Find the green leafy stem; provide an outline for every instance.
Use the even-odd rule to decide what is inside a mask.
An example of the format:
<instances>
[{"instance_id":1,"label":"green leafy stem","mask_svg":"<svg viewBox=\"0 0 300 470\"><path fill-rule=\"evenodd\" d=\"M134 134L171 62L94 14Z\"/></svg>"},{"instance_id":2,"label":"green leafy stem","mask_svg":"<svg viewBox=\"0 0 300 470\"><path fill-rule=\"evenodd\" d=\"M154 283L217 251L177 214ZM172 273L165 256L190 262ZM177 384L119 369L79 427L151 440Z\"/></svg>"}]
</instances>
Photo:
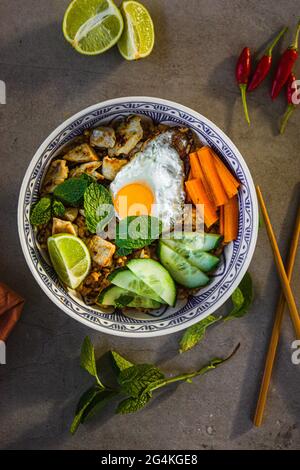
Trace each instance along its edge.
<instances>
[{"instance_id":1,"label":"green leafy stem","mask_svg":"<svg viewBox=\"0 0 300 470\"><path fill-rule=\"evenodd\" d=\"M195 371L167 378L161 370L156 366L152 364L134 364L123 357L118 353L114 351L109 351L113 362L117 387L106 386L100 378L97 369L94 348L88 336L82 344L80 364L87 372L95 378L95 383L81 397L78 403L73 421L70 430L73 435L80 425L86 422L86 420L100 411L110 402L117 397L123 397L117 407L116 412L122 414L132 413L144 408L151 399L154 391L177 382L184 382L191 383L193 378L203 375L229 360L237 351L240 345L238 345L230 355L224 358L214 358L206 365Z\"/></svg>"}]
</instances>

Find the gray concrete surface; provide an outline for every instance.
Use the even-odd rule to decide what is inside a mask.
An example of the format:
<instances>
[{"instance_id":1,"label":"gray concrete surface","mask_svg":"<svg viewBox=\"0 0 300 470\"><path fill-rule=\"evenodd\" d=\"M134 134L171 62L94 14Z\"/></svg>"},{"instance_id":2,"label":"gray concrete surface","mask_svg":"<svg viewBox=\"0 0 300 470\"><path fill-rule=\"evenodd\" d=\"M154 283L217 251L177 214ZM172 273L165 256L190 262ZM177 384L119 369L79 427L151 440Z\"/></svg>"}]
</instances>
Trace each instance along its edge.
<instances>
[{"instance_id":1,"label":"gray concrete surface","mask_svg":"<svg viewBox=\"0 0 300 470\"><path fill-rule=\"evenodd\" d=\"M300 13L298 0L145 0L153 16L156 29L156 47L148 60L128 64L114 49L101 56L90 58L79 56L65 41L61 32L61 22L68 0L0 0L0 78L7 84L7 104L0 106L1 149L0 236L0 278L26 297L26 306L21 320L9 340L7 347L7 366L0 366L0 447L8 449L119 449L300 449L300 366L292 365L290 358L293 335L289 319L286 317L263 427L255 429L251 422L279 288L279 284L265 230L261 228L256 251L250 269L255 285L255 303L247 318L216 327L195 350L180 356L177 351L180 334L149 340L127 340L96 333L70 319L51 303L36 284L25 263L19 244L16 221L17 199L22 178L35 150L53 129L65 119L88 105L110 98L138 94L167 98L194 108L212 120L232 138L246 159L256 183L261 184L283 255L287 249L299 194L295 189L299 176L299 114L295 113L284 137L277 136L278 121L286 106L282 96L273 105L268 95L269 81L248 99L253 126L249 129L243 119L239 94L234 78L235 59L246 44L257 51L285 24L294 27ZM113 347L135 361L156 361L169 373L191 370L212 356L229 352L238 341L242 348L230 363L202 378L161 393L144 411L132 416L114 416L112 407L82 428L74 438L70 436L68 429L77 399L91 381L79 366L79 353L82 340L88 333L96 345L98 355ZM299 295L299 256L293 283L294 291ZM300 77L300 64L295 68Z\"/></svg>"}]
</instances>

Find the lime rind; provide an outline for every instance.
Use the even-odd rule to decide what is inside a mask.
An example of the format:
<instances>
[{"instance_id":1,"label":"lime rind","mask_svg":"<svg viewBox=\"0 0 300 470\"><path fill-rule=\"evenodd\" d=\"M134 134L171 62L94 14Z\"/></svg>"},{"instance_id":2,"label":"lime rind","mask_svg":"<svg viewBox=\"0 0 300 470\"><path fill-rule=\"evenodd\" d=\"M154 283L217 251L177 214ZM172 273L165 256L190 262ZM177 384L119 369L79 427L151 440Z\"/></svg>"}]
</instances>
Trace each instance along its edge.
<instances>
[{"instance_id":1,"label":"lime rind","mask_svg":"<svg viewBox=\"0 0 300 470\"><path fill-rule=\"evenodd\" d=\"M86 55L97 55L106 51L115 45L122 35L124 24L122 15L112 0L93 0L89 2L90 12L85 8L86 0L73 0L65 12L63 23L63 33L67 41L80 53ZM77 27L76 32L72 30L72 35L68 32L76 22ZM107 8L98 10L103 5L107 4ZM84 17L84 22L80 21L80 17ZM91 15L88 17L88 12Z\"/></svg>"}]
</instances>

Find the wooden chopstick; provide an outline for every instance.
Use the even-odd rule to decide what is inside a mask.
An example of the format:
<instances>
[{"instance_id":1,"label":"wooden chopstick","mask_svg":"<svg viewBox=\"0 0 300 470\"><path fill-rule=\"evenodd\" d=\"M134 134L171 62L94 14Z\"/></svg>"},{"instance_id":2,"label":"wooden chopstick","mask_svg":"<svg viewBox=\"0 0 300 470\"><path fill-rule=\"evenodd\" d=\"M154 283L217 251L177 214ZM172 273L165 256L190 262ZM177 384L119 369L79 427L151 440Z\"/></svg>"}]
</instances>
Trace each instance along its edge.
<instances>
[{"instance_id":1,"label":"wooden chopstick","mask_svg":"<svg viewBox=\"0 0 300 470\"><path fill-rule=\"evenodd\" d=\"M262 423L268 392L272 374L273 367L276 355L279 339L283 315L286 303L283 292L281 292L276 309L274 325L266 358L264 371L254 418L253 422L255 426L259 427ZM290 283L292 275L299 241L300 231L300 206L299 206L290 247L286 271L287 277Z\"/></svg>"},{"instance_id":2,"label":"wooden chopstick","mask_svg":"<svg viewBox=\"0 0 300 470\"><path fill-rule=\"evenodd\" d=\"M274 258L281 284L284 295L288 306L291 318L295 331L297 339L300 339L300 320L299 315L295 301L284 266L277 243L272 227L266 207L264 201L260 188L257 185L256 189L261 209L264 219L269 239L273 252Z\"/></svg>"}]
</instances>

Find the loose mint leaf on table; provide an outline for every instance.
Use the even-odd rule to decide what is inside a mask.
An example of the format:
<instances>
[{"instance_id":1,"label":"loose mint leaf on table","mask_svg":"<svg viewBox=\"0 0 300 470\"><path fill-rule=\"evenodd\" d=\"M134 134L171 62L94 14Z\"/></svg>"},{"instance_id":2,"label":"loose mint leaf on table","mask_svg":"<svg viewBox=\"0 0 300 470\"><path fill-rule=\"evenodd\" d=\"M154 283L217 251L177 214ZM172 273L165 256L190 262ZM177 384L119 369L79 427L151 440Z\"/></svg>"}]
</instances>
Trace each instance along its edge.
<instances>
[{"instance_id":1,"label":"loose mint leaf on table","mask_svg":"<svg viewBox=\"0 0 300 470\"><path fill-rule=\"evenodd\" d=\"M224 321L233 320L231 319L239 318L243 317L248 312L253 300L253 286L251 277L249 273L247 272L238 287L234 292L231 297L232 302L233 304L233 308L231 312L224 319Z\"/></svg>"},{"instance_id":2,"label":"loose mint leaf on table","mask_svg":"<svg viewBox=\"0 0 300 470\"><path fill-rule=\"evenodd\" d=\"M117 408L116 413L121 414L127 414L136 412L144 408L151 398L151 396L146 394L144 394L141 396L136 398L132 397L126 399L120 402Z\"/></svg>"},{"instance_id":3,"label":"loose mint leaf on table","mask_svg":"<svg viewBox=\"0 0 300 470\"><path fill-rule=\"evenodd\" d=\"M114 363L120 372L133 366L134 364L129 361L123 357L118 353L115 351L111 351L111 353L113 360Z\"/></svg>"},{"instance_id":4,"label":"loose mint leaf on table","mask_svg":"<svg viewBox=\"0 0 300 470\"><path fill-rule=\"evenodd\" d=\"M164 379L164 375L158 368L153 365L149 364L138 364L131 367L125 369L120 372L118 379L122 391L132 397L138 398L146 389L149 385L162 379Z\"/></svg>"},{"instance_id":5,"label":"loose mint leaf on table","mask_svg":"<svg viewBox=\"0 0 300 470\"><path fill-rule=\"evenodd\" d=\"M100 380L98 376L95 357L95 353L94 348L89 337L86 337L83 342L81 350L80 363L81 367L85 369L89 374L96 378L97 382L100 387L104 388L104 387Z\"/></svg>"},{"instance_id":6,"label":"loose mint leaf on table","mask_svg":"<svg viewBox=\"0 0 300 470\"><path fill-rule=\"evenodd\" d=\"M60 200L63 204L67 206L78 207L82 207L84 200L84 194L86 190L93 180L92 178L85 174L78 177L69 178L55 188L53 193L55 197Z\"/></svg>"},{"instance_id":7,"label":"loose mint leaf on table","mask_svg":"<svg viewBox=\"0 0 300 470\"><path fill-rule=\"evenodd\" d=\"M87 227L90 232L94 233L103 231L113 217L114 215L112 200L111 196L108 190L103 186L94 182L87 189L84 194L84 207Z\"/></svg>"},{"instance_id":8,"label":"loose mint leaf on table","mask_svg":"<svg viewBox=\"0 0 300 470\"><path fill-rule=\"evenodd\" d=\"M207 328L221 319L221 317L217 317L213 315L209 315L209 316L205 318L199 322L193 325L186 330L180 341L180 353L186 352L191 349L200 342L204 338Z\"/></svg>"},{"instance_id":9,"label":"loose mint leaf on table","mask_svg":"<svg viewBox=\"0 0 300 470\"><path fill-rule=\"evenodd\" d=\"M51 211L52 202L50 196L45 196L40 199L33 207L31 211L30 218L30 223L33 225L40 225L47 224L51 219L52 212Z\"/></svg>"},{"instance_id":10,"label":"loose mint leaf on table","mask_svg":"<svg viewBox=\"0 0 300 470\"><path fill-rule=\"evenodd\" d=\"M100 388L98 392L85 409L82 414L81 421L81 423L85 423L86 421L94 416L104 408L111 400L117 396L118 396L119 392L118 391L110 390L100 390Z\"/></svg>"},{"instance_id":11,"label":"loose mint leaf on table","mask_svg":"<svg viewBox=\"0 0 300 470\"><path fill-rule=\"evenodd\" d=\"M92 386L94 387L89 388L81 397L78 403L76 410L75 416L71 425L70 430L70 431L73 435L76 431L81 422L82 418L83 415L85 411L99 392L99 388L96 386Z\"/></svg>"},{"instance_id":12,"label":"loose mint leaf on table","mask_svg":"<svg viewBox=\"0 0 300 470\"><path fill-rule=\"evenodd\" d=\"M111 388L104 385L99 381L96 383L83 394L79 401L74 419L70 430L73 435L80 424L84 422L98 411L101 411L106 404L119 395L123 395L124 399L118 405L116 412L122 414L132 413L141 410L151 399L154 391L176 382L185 382L190 383L194 377L200 376L214 369L228 360L235 354L239 347L239 344L230 355L224 358L217 358L213 359L207 364L196 371L182 374L168 378L164 375L160 369L154 365L150 364L133 364L127 360L115 351L110 352L117 369L118 375L117 379L119 386L115 388ZM94 351L91 341L86 337L82 348L81 365L90 373L97 378L97 374Z\"/></svg>"},{"instance_id":13,"label":"loose mint leaf on table","mask_svg":"<svg viewBox=\"0 0 300 470\"><path fill-rule=\"evenodd\" d=\"M54 200L52 204L52 212L53 216L58 217L63 217L65 213L65 208L62 202L57 200Z\"/></svg>"},{"instance_id":14,"label":"loose mint leaf on table","mask_svg":"<svg viewBox=\"0 0 300 470\"><path fill-rule=\"evenodd\" d=\"M151 244L154 240L158 239L162 231L162 223L158 218L150 216L143 215L141 216L130 216L121 220L116 229L116 238L115 242L118 248L118 256L126 256L136 249L140 249Z\"/></svg>"}]
</instances>

